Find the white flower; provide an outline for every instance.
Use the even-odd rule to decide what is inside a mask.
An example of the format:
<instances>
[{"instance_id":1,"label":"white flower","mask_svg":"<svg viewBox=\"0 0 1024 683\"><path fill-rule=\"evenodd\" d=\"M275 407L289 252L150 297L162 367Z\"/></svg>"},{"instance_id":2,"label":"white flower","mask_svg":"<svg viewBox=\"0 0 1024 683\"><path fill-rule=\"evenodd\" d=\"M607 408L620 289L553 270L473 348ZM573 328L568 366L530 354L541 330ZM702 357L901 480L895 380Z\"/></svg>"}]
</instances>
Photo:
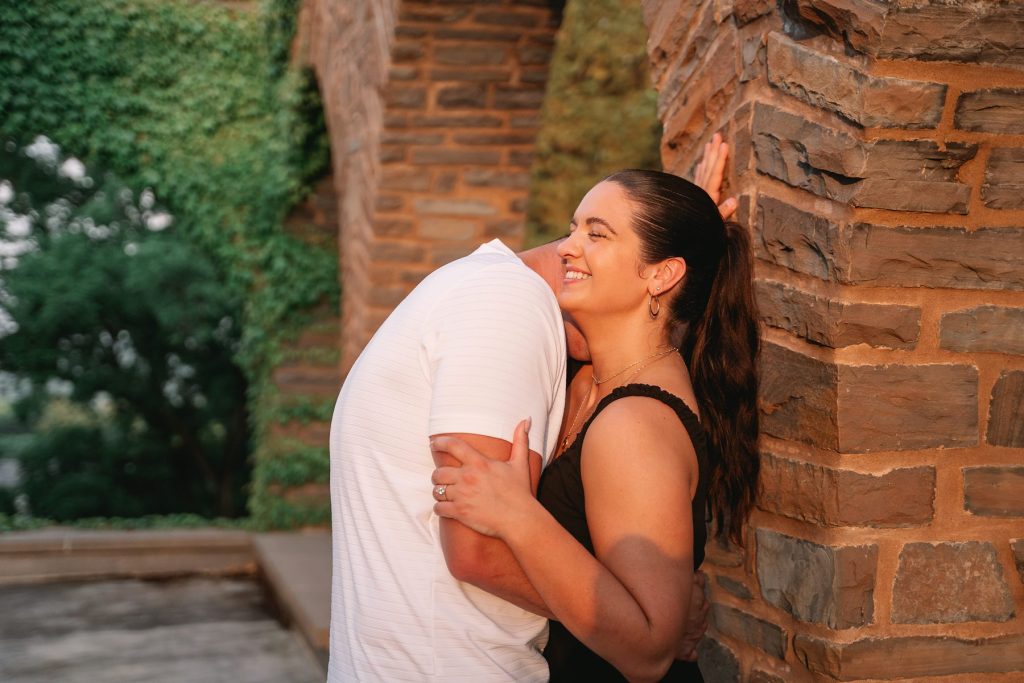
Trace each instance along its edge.
<instances>
[{"instance_id":1,"label":"white flower","mask_svg":"<svg viewBox=\"0 0 1024 683\"><path fill-rule=\"evenodd\" d=\"M155 196L153 192L150 188L146 188L141 194L139 200L140 206L144 209L151 209L155 202Z\"/></svg>"},{"instance_id":2,"label":"white flower","mask_svg":"<svg viewBox=\"0 0 1024 683\"><path fill-rule=\"evenodd\" d=\"M85 166L81 161L74 157L70 157L61 165L58 171L59 174L73 181L77 182L85 178L86 170Z\"/></svg>"},{"instance_id":3,"label":"white flower","mask_svg":"<svg viewBox=\"0 0 1024 683\"><path fill-rule=\"evenodd\" d=\"M138 245L134 243L127 243L124 247L124 253L128 256L135 256L138 252Z\"/></svg>"},{"instance_id":4,"label":"white flower","mask_svg":"<svg viewBox=\"0 0 1024 683\"><path fill-rule=\"evenodd\" d=\"M14 191L13 186L8 180L0 180L0 205L7 205L14 197Z\"/></svg>"},{"instance_id":5,"label":"white flower","mask_svg":"<svg viewBox=\"0 0 1024 683\"><path fill-rule=\"evenodd\" d=\"M36 137L34 141L24 149L26 155L39 162L54 165L56 165L60 150L59 146L46 137L41 135Z\"/></svg>"},{"instance_id":6,"label":"white flower","mask_svg":"<svg viewBox=\"0 0 1024 683\"><path fill-rule=\"evenodd\" d=\"M145 219L146 227L152 231L162 231L171 225L173 221L173 217L169 213L163 212L159 212L157 213L149 214Z\"/></svg>"},{"instance_id":7,"label":"white flower","mask_svg":"<svg viewBox=\"0 0 1024 683\"><path fill-rule=\"evenodd\" d=\"M6 221L6 233L12 237L20 238L28 236L31 232L32 221L30 216L26 215L15 214L8 217Z\"/></svg>"}]
</instances>

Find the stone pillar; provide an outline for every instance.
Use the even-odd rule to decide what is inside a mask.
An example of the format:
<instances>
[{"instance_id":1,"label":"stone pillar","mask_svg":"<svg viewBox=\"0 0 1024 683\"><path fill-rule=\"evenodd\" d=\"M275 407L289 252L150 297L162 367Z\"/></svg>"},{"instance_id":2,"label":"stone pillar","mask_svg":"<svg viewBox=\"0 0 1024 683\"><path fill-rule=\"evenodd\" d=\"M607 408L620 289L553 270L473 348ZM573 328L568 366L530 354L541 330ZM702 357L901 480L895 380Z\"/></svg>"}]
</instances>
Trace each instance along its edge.
<instances>
[{"instance_id":1,"label":"stone pillar","mask_svg":"<svg viewBox=\"0 0 1024 683\"><path fill-rule=\"evenodd\" d=\"M557 20L547 0L484 2L373 1L306 0L298 50L316 69L324 96L341 208L342 324L342 372L346 371L384 318L427 273L496 236L515 248L523 243L530 163Z\"/></svg>"},{"instance_id":2,"label":"stone pillar","mask_svg":"<svg viewBox=\"0 0 1024 683\"><path fill-rule=\"evenodd\" d=\"M758 301L764 323L761 391L763 494L749 525L744 549L709 543L708 558L714 624L702 653L709 681L932 680L1009 681L1024 673L1024 265L1024 5L1017 2L829 0L714 0L659 2L644 3L668 170L687 175L710 134L721 130L734 145L730 190L741 197L740 219L755 239Z\"/></svg>"}]
</instances>

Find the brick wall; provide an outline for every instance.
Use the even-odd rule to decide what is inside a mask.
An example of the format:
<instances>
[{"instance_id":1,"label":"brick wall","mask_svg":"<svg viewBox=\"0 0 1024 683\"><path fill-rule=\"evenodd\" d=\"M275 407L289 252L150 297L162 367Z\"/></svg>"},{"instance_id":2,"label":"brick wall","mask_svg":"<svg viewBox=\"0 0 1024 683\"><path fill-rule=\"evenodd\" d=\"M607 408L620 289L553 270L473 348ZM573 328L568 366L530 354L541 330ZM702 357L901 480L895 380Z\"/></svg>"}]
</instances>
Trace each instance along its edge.
<instances>
[{"instance_id":1,"label":"brick wall","mask_svg":"<svg viewBox=\"0 0 1024 683\"><path fill-rule=\"evenodd\" d=\"M730 188L742 197L739 220L751 230L757 250L757 295L765 325L762 388L763 498L748 528L745 550L710 544L708 563L715 624L701 654L711 681L916 680L1010 681L1024 676L1024 313L1024 5L1014 2L827 0L714 0L644 3L662 122L665 169L687 174L709 135L721 129L735 145Z\"/></svg>"},{"instance_id":2,"label":"brick wall","mask_svg":"<svg viewBox=\"0 0 1024 683\"><path fill-rule=\"evenodd\" d=\"M298 56L315 67L324 97L341 206L341 258L343 287L342 370L346 371L383 319L428 272L497 236L516 248L523 240L530 161L557 22L547 0L443 3L406 1L347 3L328 0L308 0L303 7Z\"/></svg>"}]
</instances>

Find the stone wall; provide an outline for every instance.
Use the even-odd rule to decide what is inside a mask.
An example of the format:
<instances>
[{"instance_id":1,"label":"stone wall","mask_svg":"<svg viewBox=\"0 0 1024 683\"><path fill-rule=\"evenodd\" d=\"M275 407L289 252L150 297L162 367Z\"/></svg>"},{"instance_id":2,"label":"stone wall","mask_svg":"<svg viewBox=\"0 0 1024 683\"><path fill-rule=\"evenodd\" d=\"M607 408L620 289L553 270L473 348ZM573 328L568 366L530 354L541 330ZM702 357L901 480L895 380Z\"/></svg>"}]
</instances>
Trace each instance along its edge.
<instances>
[{"instance_id":1,"label":"stone wall","mask_svg":"<svg viewBox=\"0 0 1024 683\"><path fill-rule=\"evenodd\" d=\"M715 624L701 654L711 681L887 680L891 679L997 681L1021 680L1024 664L1024 275L1024 5L1014 2L827 0L650 0L644 4L664 129L663 158L666 169L686 175L712 132L722 131L734 145L730 191L741 196L740 222L750 229L756 246L757 295L765 325L762 366L763 496L749 526L744 549L710 544L708 562Z\"/></svg>"},{"instance_id":2,"label":"stone wall","mask_svg":"<svg viewBox=\"0 0 1024 683\"><path fill-rule=\"evenodd\" d=\"M342 372L346 371L384 318L427 273L496 236L517 248L523 241L530 163L557 20L547 0L484 2L383 1L350 3L327 0L306 0L298 41L299 58L315 66L324 97L341 206L341 258L343 287Z\"/></svg>"}]
</instances>

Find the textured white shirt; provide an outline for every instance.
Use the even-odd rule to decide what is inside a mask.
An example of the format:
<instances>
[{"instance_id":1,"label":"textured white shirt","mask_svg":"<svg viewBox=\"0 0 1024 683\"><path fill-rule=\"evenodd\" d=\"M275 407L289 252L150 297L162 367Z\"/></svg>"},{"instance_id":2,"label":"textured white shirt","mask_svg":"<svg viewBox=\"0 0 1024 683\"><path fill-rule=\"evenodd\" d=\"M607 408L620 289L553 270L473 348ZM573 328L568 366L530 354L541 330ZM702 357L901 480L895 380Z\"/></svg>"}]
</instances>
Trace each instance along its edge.
<instances>
[{"instance_id":1,"label":"textured white shirt","mask_svg":"<svg viewBox=\"0 0 1024 683\"><path fill-rule=\"evenodd\" d=\"M451 577L440 547L438 518L432 513L430 435L455 432L471 433L509 440L519 419L533 417L530 445L547 459L554 448L563 411L566 362L563 325L554 295L546 283L497 239L429 275L391 314L364 350L347 377L336 406L330 435L333 565L329 681L427 681L547 681L548 669L539 651L546 640L547 620Z\"/></svg>"}]
</instances>

